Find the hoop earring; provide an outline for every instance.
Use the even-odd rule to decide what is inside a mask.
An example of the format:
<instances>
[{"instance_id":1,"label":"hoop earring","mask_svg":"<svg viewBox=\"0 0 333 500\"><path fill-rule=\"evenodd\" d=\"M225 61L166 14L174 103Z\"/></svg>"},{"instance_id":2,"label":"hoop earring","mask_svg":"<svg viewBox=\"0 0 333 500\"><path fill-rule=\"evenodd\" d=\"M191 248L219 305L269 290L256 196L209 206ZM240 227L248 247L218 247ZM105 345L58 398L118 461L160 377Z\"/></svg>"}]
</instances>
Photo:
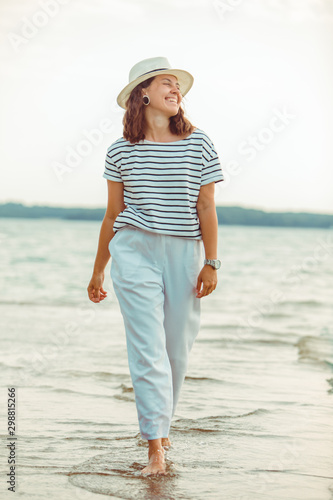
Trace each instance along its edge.
<instances>
[{"instance_id":1,"label":"hoop earring","mask_svg":"<svg viewBox=\"0 0 333 500\"><path fill-rule=\"evenodd\" d=\"M145 105L149 105L150 101L150 99L148 95L144 95L143 98L143 104Z\"/></svg>"}]
</instances>

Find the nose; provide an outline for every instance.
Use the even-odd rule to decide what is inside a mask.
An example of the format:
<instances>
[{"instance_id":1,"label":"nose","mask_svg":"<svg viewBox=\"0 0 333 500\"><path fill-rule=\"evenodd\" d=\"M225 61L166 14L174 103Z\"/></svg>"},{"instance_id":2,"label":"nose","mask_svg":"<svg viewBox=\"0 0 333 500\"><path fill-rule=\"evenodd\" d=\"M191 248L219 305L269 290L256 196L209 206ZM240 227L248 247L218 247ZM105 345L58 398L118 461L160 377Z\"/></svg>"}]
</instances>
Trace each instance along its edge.
<instances>
[{"instance_id":1,"label":"nose","mask_svg":"<svg viewBox=\"0 0 333 500\"><path fill-rule=\"evenodd\" d=\"M179 95L181 95L180 90L177 86L174 85L173 90L172 88L172 93Z\"/></svg>"}]
</instances>

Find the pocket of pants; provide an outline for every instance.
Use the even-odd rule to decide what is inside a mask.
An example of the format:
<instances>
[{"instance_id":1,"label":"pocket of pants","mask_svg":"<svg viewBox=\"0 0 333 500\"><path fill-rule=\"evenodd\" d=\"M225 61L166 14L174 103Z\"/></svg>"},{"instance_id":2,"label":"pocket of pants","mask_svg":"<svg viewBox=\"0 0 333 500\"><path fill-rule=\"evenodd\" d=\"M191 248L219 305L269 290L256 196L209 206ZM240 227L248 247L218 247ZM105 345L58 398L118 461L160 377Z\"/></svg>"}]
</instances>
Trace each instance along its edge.
<instances>
[{"instance_id":1,"label":"pocket of pants","mask_svg":"<svg viewBox=\"0 0 333 500\"><path fill-rule=\"evenodd\" d=\"M190 282L196 286L197 278L203 266L202 249L202 244L201 240L193 242L192 250L190 255L188 259L188 263L185 267L187 276Z\"/></svg>"},{"instance_id":2,"label":"pocket of pants","mask_svg":"<svg viewBox=\"0 0 333 500\"><path fill-rule=\"evenodd\" d=\"M117 230L113 237L110 241L108 247L111 256L112 258L112 252L114 252L114 246L116 242L116 239L118 239L119 235L121 231L122 230Z\"/></svg>"},{"instance_id":3,"label":"pocket of pants","mask_svg":"<svg viewBox=\"0 0 333 500\"><path fill-rule=\"evenodd\" d=\"M108 247L111 257L112 257L112 253L113 253L112 247L114 242L115 237L117 233L116 232L110 241Z\"/></svg>"},{"instance_id":4,"label":"pocket of pants","mask_svg":"<svg viewBox=\"0 0 333 500\"><path fill-rule=\"evenodd\" d=\"M141 249L140 242L143 236L143 232L131 227L126 227L123 229L119 230L111 241L109 246L110 254L114 253L114 258L111 265L112 277L116 280L129 278L135 275L140 275L141 265L143 257ZM113 241L115 237L117 239Z\"/></svg>"}]
</instances>

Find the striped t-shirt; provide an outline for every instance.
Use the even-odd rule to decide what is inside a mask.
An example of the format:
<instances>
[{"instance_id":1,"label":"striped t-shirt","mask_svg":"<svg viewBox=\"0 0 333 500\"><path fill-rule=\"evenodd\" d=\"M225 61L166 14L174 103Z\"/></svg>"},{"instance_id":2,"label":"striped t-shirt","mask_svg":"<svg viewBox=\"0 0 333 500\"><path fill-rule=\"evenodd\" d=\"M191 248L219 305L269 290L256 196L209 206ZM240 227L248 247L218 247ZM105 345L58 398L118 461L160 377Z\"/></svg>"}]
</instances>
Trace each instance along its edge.
<instances>
[{"instance_id":1,"label":"striped t-shirt","mask_svg":"<svg viewBox=\"0 0 333 500\"><path fill-rule=\"evenodd\" d=\"M184 139L173 142L155 142L145 140L132 144L122 137L113 142L107 151L103 177L112 181L123 182L124 186L124 203L126 207L117 217L112 228L115 233L125 225L134 226L146 230L181 237L195 239L202 239L196 204L201 186L213 182L217 183L224 180L219 159L213 143L203 130L197 128L191 135Z\"/></svg>"}]
</instances>

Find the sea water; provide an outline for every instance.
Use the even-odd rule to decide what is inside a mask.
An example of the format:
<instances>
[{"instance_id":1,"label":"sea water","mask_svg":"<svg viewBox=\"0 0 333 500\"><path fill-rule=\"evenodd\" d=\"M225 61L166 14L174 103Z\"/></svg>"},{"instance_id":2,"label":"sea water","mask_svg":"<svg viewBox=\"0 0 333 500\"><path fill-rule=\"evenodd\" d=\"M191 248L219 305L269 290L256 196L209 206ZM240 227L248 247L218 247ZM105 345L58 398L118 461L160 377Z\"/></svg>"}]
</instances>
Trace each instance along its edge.
<instances>
[{"instance_id":1,"label":"sea water","mask_svg":"<svg viewBox=\"0 0 333 500\"><path fill-rule=\"evenodd\" d=\"M327 500L333 496L332 390L333 386L333 230L232 226L219 226L218 256L222 262L216 291L201 300L201 329L190 354L189 367L170 432L171 448L165 454L168 476L140 477L140 470L148 464L148 443L140 437L133 390L128 367L124 326L118 303L112 287L109 261L105 273L106 300L96 305L89 301L86 290L90 280L98 242L100 222L47 219L0 219L1 310L1 383L0 414L2 445L0 453L1 469L0 498L12 498L6 482L8 472L8 387L16 389L15 436L15 488L20 497L31 499L95 499L105 497L126 499L219 499L256 500L260 499Z\"/></svg>"}]
</instances>

